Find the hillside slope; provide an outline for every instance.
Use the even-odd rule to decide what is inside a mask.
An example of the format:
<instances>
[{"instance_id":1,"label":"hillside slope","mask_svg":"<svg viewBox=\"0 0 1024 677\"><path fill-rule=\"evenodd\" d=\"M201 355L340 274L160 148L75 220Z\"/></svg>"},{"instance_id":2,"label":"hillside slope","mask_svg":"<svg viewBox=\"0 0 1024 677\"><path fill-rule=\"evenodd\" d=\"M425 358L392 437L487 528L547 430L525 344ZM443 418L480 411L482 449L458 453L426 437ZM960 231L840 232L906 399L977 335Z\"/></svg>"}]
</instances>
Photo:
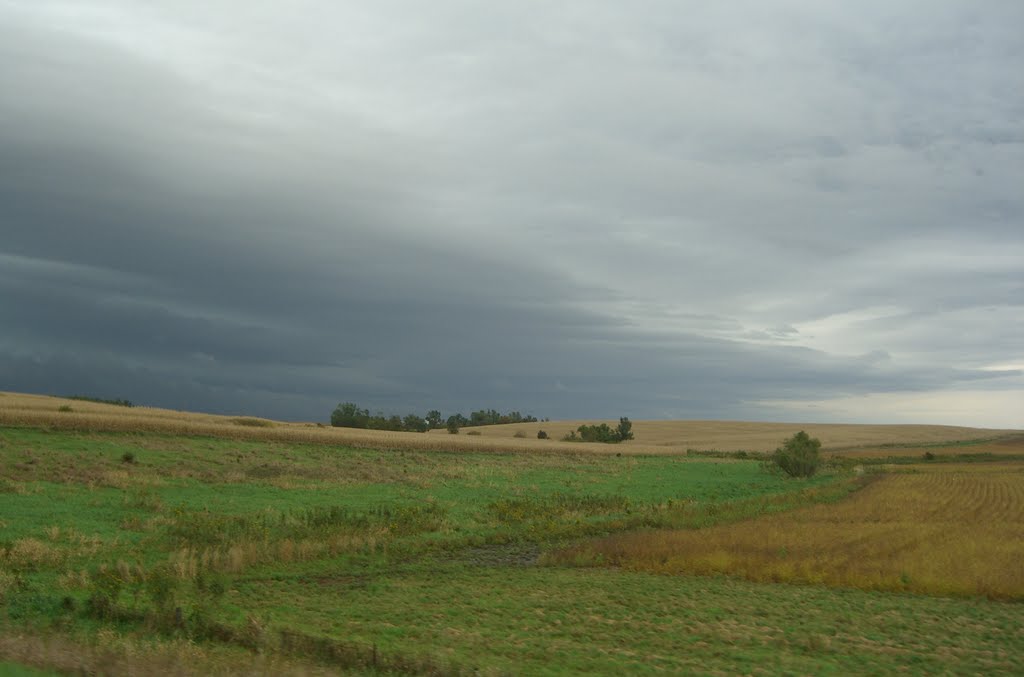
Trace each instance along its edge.
<instances>
[{"instance_id":1,"label":"hillside slope","mask_svg":"<svg viewBox=\"0 0 1024 677\"><path fill-rule=\"evenodd\" d=\"M992 453L1021 453L1020 445L1014 442L1024 431L929 425L873 425L714 421L634 421L635 440L617 445L566 443L559 440L582 424L600 423L594 420L557 421L464 428L458 436L441 429L422 434L334 428L317 423L280 422L244 416L225 416L143 407L126 407L38 395L4 392L0 394L0 425L44 426L84 431L164 432L271 441L289 441L377 448L398 448L432 450L535 451L643 454L684 454L688 449L732 451L767 451L775 448L783 439L802 429L822 440L825 451L890 453L892 445L914 448L969 441L994 441L983 448ZM545 430L551 439L537 440L537 430Z\"/></svg>"}]
</instances>

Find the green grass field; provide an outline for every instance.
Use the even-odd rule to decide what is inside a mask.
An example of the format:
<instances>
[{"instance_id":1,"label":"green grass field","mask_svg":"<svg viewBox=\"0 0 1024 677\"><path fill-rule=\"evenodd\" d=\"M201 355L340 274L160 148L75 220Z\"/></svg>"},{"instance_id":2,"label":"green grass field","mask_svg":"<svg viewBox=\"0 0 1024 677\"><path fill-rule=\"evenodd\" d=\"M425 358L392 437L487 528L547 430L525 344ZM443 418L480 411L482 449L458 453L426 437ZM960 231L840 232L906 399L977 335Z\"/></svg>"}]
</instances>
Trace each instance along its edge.
<instances>
[{"instance_id":1,"label":"green grass field","mask_svg":"<svg viewBox=\"0 0 1024 677\"><path fill-rule=\"evenodd\" d=\"M50 677L59 673L34 669L10 662L0 662L0 675L7 677Z\"/></svg>"},{"instance_id":2,"label":"green grass field","mask_svg":"<svg viewBox=\"0 0 1024 677\"><path fill-rule=\"evenodd\" d=\"M492 674L780 672L826 674L917 672L1021 673L1024 669L1024 611L1021 604L750 582L723 577L665 576L603 568L550 565L544 554L584 539L637 529L699 529L819 503L843 501L865 478L838 467L810 480L790 480L765 470L759 461L670 456L357 450L296 443L245 441L159 434L87 433L29 428L0 428L0 641L0 660L44 668L127 674L143 670L183 674L383 673Z\"/></svg>"}]
</instances>

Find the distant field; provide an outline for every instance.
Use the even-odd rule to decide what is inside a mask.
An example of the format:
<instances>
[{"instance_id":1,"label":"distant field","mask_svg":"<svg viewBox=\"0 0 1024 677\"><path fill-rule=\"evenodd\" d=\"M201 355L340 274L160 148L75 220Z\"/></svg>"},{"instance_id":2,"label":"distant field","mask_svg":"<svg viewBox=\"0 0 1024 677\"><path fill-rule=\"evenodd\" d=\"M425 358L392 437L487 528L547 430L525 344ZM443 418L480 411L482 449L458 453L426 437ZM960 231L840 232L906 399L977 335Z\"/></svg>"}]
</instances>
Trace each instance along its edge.
<instances>
[{"instance_id":1,"label":"distant field","mask_svg":"<svg viewBox=\"0 0 1024 677\"><path fill-rule=\"evenodd\" d=\"M245 416L221 416L143 407L131 408L36 395L0 392L0 425L44 425L63 429L85 431L123 431L205 435L246 440L297 442L395 449L505 451L563 451L593 453L656 454L681 454L689 449L760 452L769 451L800 429L822 440L824 449L850 455L921 455L925 446L945 445L950 448L939 453L975 453L972 449L955 450L955 443L999 441L1017 435L1016 441L1008 445L992 444L977 453L1021 453L1024 431L1001 430L929 425L866 425L697 421L634 421L635 440L619 445L561 443L560 438L584 423L592 424L600 421L559 421L464 428L460 435L450 435L443 428L423 434L333 428L322 424L280 422ZM536 440L537 430L545 430L552 439ZM913 447L915 451L904 451L901 447Z\"/></svg>"},{"instance_id":2,"label":"distant field","mask_svg":"<svg viewBox=\"0 0 1024 677\"><path fill-rule=\"evenodd\" d=\"M1024 433L1006 433L994 438L957 441L940 441L924 444L913 442L876 444L859 447L832 449L834 453L852 458L876 459L890 457L922 457L929 453L938 456L967 455L973 456L982 455L1024 457Z\"/></svg>"},{"instance_id":3,"label":"distant field","mask_svg":"<svg viewBox=\"0 0 1024 677\"><path fill-rule=\"evenodd\" d=\"M823 441L823 449L843 453L859 453L861 449L882 450L881 445L891 445L886 455L901 455L901 446L921 446L996 440L1017 434L1024 440L1024 431L1000 430L938 425L875 425L709 421L634 421L633 428L636 440L620 445L622 449L642 449L646 452L684 452L688 449L732 451L769 451L779 446L780 441L802 429ZM543 429L553 438L559 439L581 425L602 422L593 420L576 420L487 426L475 429L487 440L508 438L521 431L528 439L536 437L537 431ZM445 435L445 430L432 430L429 435ZM993 446L988 449L993 453L999 453L999 447ZM1015 448L1006 453L1022 453ZM618 421L603 421L614 426Z\"/></svg>"}]
</instances>

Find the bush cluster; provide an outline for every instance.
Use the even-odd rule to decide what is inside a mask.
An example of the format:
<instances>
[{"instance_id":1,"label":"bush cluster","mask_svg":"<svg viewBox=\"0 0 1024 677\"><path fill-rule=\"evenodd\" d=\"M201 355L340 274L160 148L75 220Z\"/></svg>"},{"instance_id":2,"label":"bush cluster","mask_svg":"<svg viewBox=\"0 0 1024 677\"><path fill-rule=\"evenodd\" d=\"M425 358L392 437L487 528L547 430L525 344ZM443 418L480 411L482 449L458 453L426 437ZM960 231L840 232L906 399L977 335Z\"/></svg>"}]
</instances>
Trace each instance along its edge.
<instances>
[{"instance_id":1,"label":"bush cluster","mask_svg":"<svg viewBox=\"0 0 1024 677\"><path fill-rule=\"evenodd\" d=\"M562 439L565 441L595 442L606 443L617 443L635 438L631 430L632 424L627 417L621 417L618 425L614 429L605 423L590 425L581 425Z\"/></svg>"}]
</instances>

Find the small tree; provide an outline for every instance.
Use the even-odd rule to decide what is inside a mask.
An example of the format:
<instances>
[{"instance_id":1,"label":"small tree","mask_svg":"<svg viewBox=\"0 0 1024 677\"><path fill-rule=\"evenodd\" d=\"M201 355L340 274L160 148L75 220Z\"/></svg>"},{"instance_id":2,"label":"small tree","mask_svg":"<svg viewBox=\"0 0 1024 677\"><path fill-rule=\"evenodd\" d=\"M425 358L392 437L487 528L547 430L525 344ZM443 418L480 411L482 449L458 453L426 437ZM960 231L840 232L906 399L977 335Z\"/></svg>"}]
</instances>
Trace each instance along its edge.
<instances>
[{"instance_id":1,"label":"small tree","mask_svg":"<svg viewBox=\"0 0 1024 677\"><path fill-rule=\"evenodd\" d=\"M632 424L628 417L620 417L620 422L616 429L616 433L620 441L632 440L634 438L631 430Z\"/></svg>"},{"instance_id":2,"label":"small tree","mask_svg":"<svg viewBox=\"0 0 1024 677\"><path fill-rule=\"evenodd\" d=\"M460 429L460 422L459 418L454 415L448 418L446 427L449 434L458 434Z\"/></svg>"},{"instance_id":3,"label":"small tree","mask_svg":"<svg viewBox=\"0 0 1024 677\"><path fill-rule=\"evenodd\" d=\"M402 419L402 426L405 431L414 432L427 432L429 425L427 420L415 414L409 414Z\"/></svg>"},{"instance_id":4,"label":"small tree","mask_svg":"<svg viewBox=\"0 0 1024 677\"><path fill-rule=\"evenodd\" d=\"M360 409L355 403L347 402L338 405L331 415L331 424L336 427L367 428L370 421L368 410Z\"/></svg>"},{"instance_id":5,"label":"small tree","mask_svg":"<svg viewBox=\"0 0 1024 677\"><path fill-rule=\"evenodd\" d=\"M432 410L427 413L425 418L430 429L435 429L443 426L443 421L441 412L438 410Z\"/></svg>"},{"instance_id":6,"label":"small tree","mask_svg":"<svg viewBox=\"0 0 1024 677\"><path fill-rule=\"evenodd\" d=\"M820 439L812 438L803 430L792 437L784 441L783 446L776 449L772 456L773 462L791 477L809 477L814 475L820 464L819 450L821 446Z\"/></svg>"}]
</instances>

